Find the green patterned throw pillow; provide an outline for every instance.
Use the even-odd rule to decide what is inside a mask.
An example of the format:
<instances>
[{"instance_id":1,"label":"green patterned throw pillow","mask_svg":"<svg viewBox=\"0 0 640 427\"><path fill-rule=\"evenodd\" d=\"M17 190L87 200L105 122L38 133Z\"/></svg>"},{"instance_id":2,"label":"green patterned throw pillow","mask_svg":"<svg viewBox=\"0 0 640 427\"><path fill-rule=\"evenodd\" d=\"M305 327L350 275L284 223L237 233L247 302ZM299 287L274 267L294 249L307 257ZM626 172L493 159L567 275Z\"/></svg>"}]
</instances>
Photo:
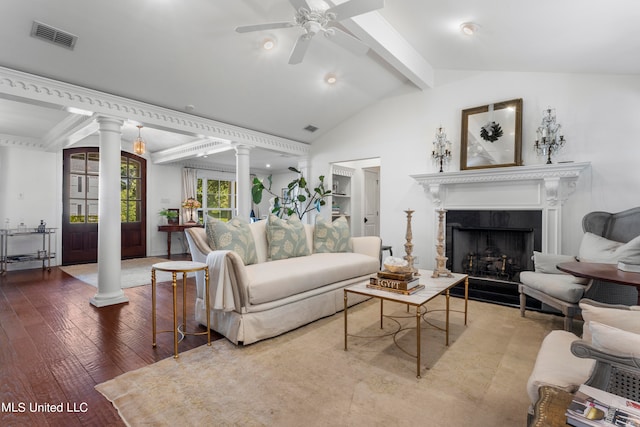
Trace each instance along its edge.
<instances>
[{"instance_id":1,"label":"green patterned throw pillow","mask_svg":"<svg viewBox=\"0 0 640 427\"><path fill-rule=\"evenodd\" d=\"M352 252L350 237L350 228L346 217L341 216L332 222L330 222L317 215L314 233L314 238L313 247L315 253L321 253Z\"/></svg>"},{"instance_id":2,"label":"green patterned throw pillow","mask_svg":"<svg viewBox=\"0 0 640 427\"><path fill-rule=\"evenodd\" d=\"M225 222L215 219L209 220L206 231L210 246L216 250L231 250L237 253L241 258L245 265L256 264L258 260L254 239L248 223L237 217Z\"/></svg>"},{"instance_id":3,"label":"green patterned throw pillow","mask_svg":"<svg viewBox=\"0 0 640 427\"><path fill-rule=\"evenodd\" d=\"M276 260L302 256L310 255L305 232L304 225L296 216L291 217L287 220L284 220L272 214L271 214L266 225L266 229L268 245L268 255L270 260Z\"/></svg>"}]
</instances>

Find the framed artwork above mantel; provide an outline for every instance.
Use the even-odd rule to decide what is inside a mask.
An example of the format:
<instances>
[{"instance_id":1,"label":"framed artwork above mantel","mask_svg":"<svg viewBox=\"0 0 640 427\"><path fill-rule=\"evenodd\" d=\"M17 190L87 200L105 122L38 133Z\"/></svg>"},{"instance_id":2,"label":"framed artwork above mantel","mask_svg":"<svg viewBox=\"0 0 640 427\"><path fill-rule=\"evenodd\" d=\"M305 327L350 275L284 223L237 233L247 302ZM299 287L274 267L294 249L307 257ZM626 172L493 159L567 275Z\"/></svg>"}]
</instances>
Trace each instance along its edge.
<instances>
[{"instance_id":1,"label":"framed artwork above mantel","mask_svg":"<svg viewBox=\"0 0 640 427\"><path fill-rule=\"evenodd\" d=\"M522 166L522 98L479 106L462 110L461 141L461 170L516 166Z\"/></svg>"}]
</instances>

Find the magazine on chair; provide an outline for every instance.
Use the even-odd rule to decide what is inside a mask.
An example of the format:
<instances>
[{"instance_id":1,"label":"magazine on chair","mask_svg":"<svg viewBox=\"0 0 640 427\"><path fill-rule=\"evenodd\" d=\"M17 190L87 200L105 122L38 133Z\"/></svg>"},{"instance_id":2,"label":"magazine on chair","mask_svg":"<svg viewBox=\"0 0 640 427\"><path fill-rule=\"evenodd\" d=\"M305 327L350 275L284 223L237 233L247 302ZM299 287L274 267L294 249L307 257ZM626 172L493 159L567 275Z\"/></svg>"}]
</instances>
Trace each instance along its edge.
<instances>
[{"instance_id":1,"label":"magazine on chair","mask_svg":"<svg viewBox=\"0 0 640 427\"><path fill-rule=\"evenodd\" d=\"M618 396L583 384L575 394L573 399L566 412L567 424L577 427L613 427L617 426L640 427L640 403L635 401Z\"/></svg>"}]
</instances>

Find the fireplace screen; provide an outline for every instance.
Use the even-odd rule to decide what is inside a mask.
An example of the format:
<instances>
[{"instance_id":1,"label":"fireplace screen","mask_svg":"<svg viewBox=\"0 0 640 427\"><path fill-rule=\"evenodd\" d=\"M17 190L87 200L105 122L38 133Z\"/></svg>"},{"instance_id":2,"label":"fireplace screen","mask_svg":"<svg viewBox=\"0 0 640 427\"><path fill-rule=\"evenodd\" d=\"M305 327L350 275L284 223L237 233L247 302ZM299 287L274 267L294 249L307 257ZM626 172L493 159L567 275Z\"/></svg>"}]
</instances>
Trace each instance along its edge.
<instances>
[{"instance_id":1,"label":"fireplace screen","mask_svg":"<svg viewBox=\"0 0 640 427\"><path fill-rule=\"evenodd\" d=\"M472 277L491 279L512 282L519 282L519 272L534 269L531 257L534 250L540 250L541 230L541 211L448 211L447 216L447 246L448 267L452 272L465 273Z\"/></svg>"}]
</instances>

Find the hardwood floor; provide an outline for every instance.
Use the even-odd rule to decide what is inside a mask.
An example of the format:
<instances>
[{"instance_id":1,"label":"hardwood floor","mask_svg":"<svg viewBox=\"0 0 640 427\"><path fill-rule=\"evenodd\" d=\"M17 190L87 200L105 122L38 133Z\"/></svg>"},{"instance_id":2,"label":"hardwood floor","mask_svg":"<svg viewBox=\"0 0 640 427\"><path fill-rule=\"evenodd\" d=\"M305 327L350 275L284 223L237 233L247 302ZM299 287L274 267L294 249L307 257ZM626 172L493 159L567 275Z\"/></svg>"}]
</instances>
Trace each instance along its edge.
<instances>
[{"instance_id":1,"label":"hardwood floor","mask_svg":"<svg viewBox=\"0 0 640 427\"><path fill-rule=\"evenodd\" d=\"M37 426L84 426L124 425L111 403L95 390L94 386L128 371L140 368L173 355L173 335L169 333L158 334L157 348L152 347L151 313L151 286L142 286L123 290L129 299L128 303L99 308L90 305L89 300L96 292L96 288L74 278L53 266L50 272L39 269L8 272L5 276L0 276L0 405L0 426L24 425ZM170 329L172 324L172 292L170 284L158 286L157 307L159 330ZM188 330L206 330L194 322L192 309L195 298L195 279L188 278ZM179 345L180 352L206 344L206 335L186 337ZM42 409L57 409L62 404L63 412L46 411ZM182 291L179 283L178 302L180 306ZM212 340L222 338L212 331Z\"/></svg>"}]
</instances>

